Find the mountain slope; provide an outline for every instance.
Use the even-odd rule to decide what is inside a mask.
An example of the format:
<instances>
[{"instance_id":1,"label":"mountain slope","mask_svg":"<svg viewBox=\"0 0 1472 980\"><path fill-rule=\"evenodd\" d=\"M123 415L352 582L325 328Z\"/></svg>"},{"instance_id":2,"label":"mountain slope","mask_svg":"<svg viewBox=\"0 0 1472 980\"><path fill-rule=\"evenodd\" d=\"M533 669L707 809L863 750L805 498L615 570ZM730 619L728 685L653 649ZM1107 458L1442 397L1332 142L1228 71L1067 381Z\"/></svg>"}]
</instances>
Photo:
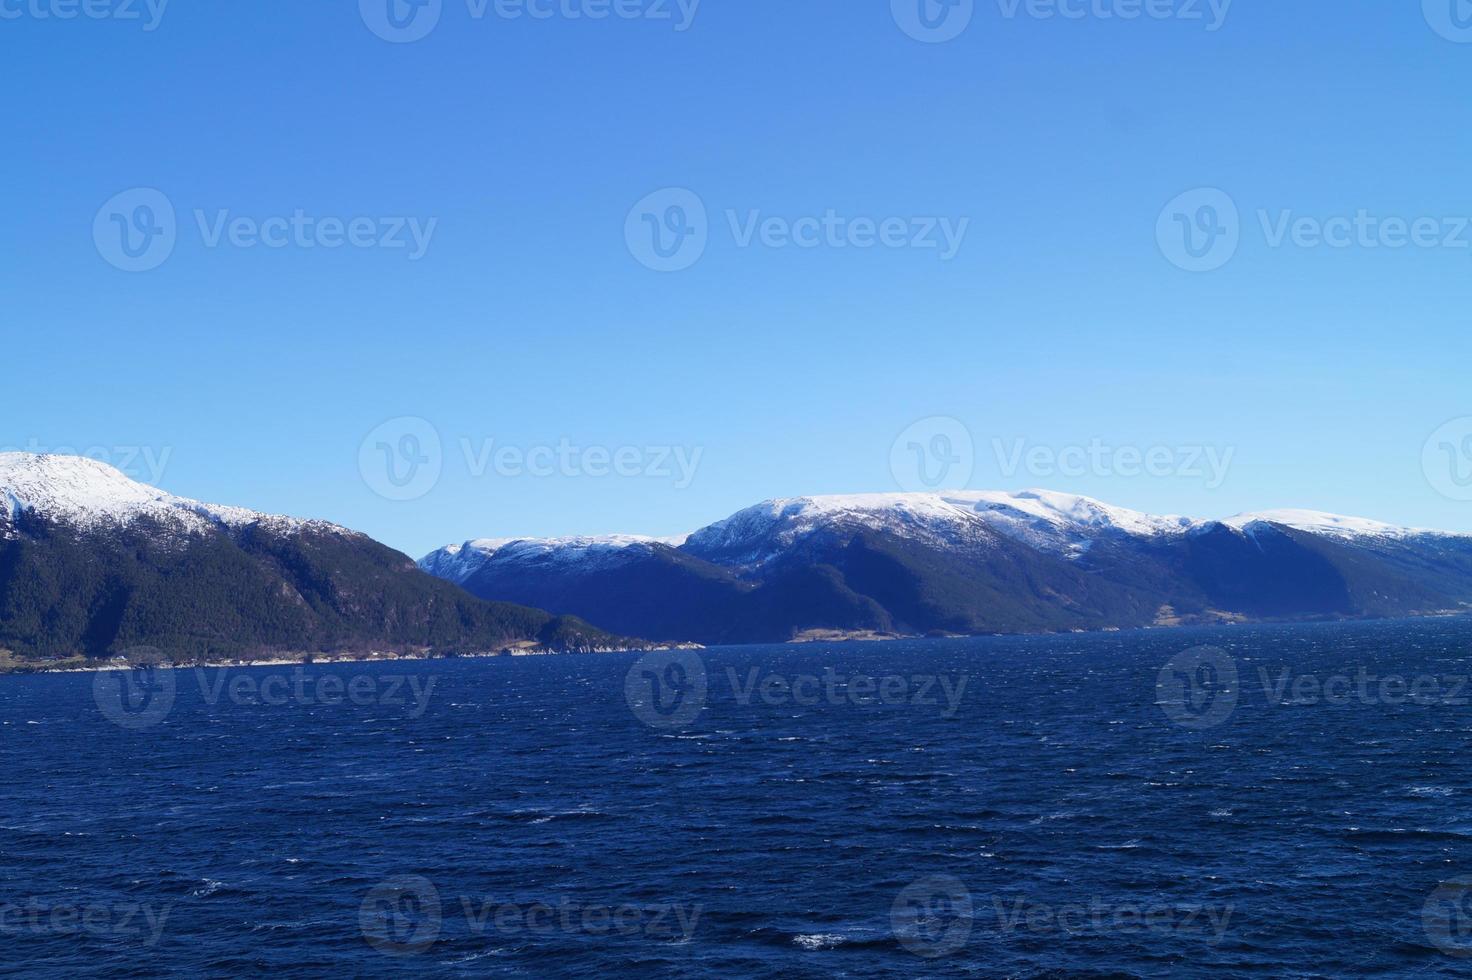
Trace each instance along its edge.
<instances>
[{"instance_id":1,"label":"mountain slope","mask_svg":"<svg viewBox=\"0 0 1472 980\"><path fill-rule=\"evenodd\" d=\"M1427 614L1472 608L1472 538L1305 511L1266 512L1217 522L1148 515L1077 496L1039 490L1016 493L977 491L937 494L882 494L769 500L698 531L678 545L636 538L471 542L426 556L420 567L450 577L481 597L530 603L582 616L606 628L667 640L714 642L784 641L811 630L947 633L1027 632L1233 621Z\"/></svg>"},{"instance_id":2,"label":"mountain slope","mask_svg":"<svg viewBox=\"0 0 1472 980\"><path fill-rule=\"evenodd\" d=\"M103 464L73 457L0 454L0 647L28 657L102 656L135 646L152 646L172 655L204 658L278 651L311 652L393 650L492 651L513 643L536 642L564 650L625 644L577 620L511 604L482 601L420 571L410 559L360 534L323 522L303 521L177 498L136 483Z\"/></svg>"}]
</instances>

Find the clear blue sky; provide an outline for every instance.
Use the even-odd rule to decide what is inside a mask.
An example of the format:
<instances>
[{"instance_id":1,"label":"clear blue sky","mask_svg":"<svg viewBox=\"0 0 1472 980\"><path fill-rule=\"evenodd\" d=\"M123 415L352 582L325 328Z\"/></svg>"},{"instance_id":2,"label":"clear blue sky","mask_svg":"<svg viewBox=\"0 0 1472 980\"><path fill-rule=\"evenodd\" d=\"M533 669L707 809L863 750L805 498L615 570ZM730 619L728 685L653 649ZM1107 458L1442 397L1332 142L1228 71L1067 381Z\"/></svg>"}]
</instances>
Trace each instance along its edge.
<instances>
[{"instance_id":1,"label":"clear blue sky","mask_svg":"<svg viewBox=\"0 0 1472 980\"><path fill-rule=\"evenodd\" d=\"M376 37L356 2L171 3L151 32L142 21L40 18L64 0L4 0L0 29L5 205L0 225L0 311L7 371L0 445L80 448L145 446L170 455L158 482L177 494L347 523L413 554L471 536L684 532L768 496L896 489L890 446L917 419L953 417L975 438L974 488L1053 487L1143 509L1211 516L1285 505L1472 531L1472 505L1437 491L1421 455L1433 429L1471 413L1472 248L1273 247L1256 215L1434 217L1448 228L1472 213L1471 41L1412 3L1348 0L1332 5L1237 0L1215 32L1197 20L1036 17L997 0L978 0L969 26L950 42L925 44L905 34L890 2L704 1L684 32L672 20L474 17L466 0L444 0L435 29L411 44ZM961 249L947 262L933 249L740 246L725 212L741 216L969 219ZM411 218L437 222L422 258L405 249L210 246L194 215ZM461 441L476 446L675 446L702 451L695 477L472 474ZM1055 451L1087 445L1231 448L1233 462L1220 487L1187 475L1004 473L992 440ZM1167 261L1156 230L1167 201L1198 187L1221 188L1240 209L1240 245L1222 269L1192 274ZM631 207L669 187L690 189L709 211L708 247L691 267L671 273L646 269L625 240ZM103 203L129 188L157 188L177 211L177 242L164 263L145 273L116 269L93 238ZM399 416L426 419L443 440L439 480L409 501L387 499L361 474L360 447L374 427Z\"/></svg>"}]
</instances>

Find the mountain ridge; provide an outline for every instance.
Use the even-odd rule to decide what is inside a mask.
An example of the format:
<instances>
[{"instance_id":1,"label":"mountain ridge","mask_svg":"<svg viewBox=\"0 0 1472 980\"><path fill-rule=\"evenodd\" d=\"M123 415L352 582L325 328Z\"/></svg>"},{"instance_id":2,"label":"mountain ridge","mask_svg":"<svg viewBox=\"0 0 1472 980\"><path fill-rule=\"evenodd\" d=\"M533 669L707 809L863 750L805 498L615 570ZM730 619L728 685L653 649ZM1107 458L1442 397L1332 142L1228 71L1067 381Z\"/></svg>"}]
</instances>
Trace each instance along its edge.
<instances>
[{"instance_id":1,"label":"mountain ridge","mask_svg":"<svg viewBox=\"0 0 1472 980\"><path fill-rule=\"evenodd\" d=\"M149 647L195 660L283 652L333 653L351 651L470 653L530 644L558 650L586 650L638 646L577 619L515 604L481 600L422 571L413 560L361 533L327 522L296 519L176 497L131 480L113 468L86 458L0 453L0 651L40 660L109 656L133 647Z\"/></svg>"},{"instance_id":2,"label":"mountain ridge","mask_svg":"<svg viewBox=\"0 0 1472 980\"><path fill-rule=\"evenodd\" d=\"M870 494L777 498L753 505L674 542L626 535L605 538L472 540L431 553L420 564L480 596L522 601L577 614L609 628L659 639L707 642L776 642L816 630L918 633L1022 632L1259 620L1429 614L1472 608L1472 537L1305 510L1261 511L1219 520L1152 515L1073 494L1030 490Z\"/></svg>"}]
</instances>

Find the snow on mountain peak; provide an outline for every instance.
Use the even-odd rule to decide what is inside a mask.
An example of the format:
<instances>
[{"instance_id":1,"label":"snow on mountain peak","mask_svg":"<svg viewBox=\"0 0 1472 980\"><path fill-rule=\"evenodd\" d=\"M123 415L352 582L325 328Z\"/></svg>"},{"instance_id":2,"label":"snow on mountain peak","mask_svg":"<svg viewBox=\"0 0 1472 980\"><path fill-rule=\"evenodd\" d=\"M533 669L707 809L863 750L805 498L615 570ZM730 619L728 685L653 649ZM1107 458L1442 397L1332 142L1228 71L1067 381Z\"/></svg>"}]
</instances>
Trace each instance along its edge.
<instances>
[{"instance_id":1,"label":"snow on mountain peak","mask_svg":"<svg viewBox=\"0 0 1472 980\"><path fill-rule=\"evenodd\" d=\"M1370 537L1401 538L1446 533L1422 529L1403 527L1369 519L1339 515L1319 511L1296 509L1276 509L1238 515L1220 522L1238 530L1244 530L1253 524L1262 523L1276 524L1299 530L1345 538Z\"/></svg>"},{"instance_id":2,"label":"snow on mountain peak","mask_svg":"<svg viewBox=\"0 0 1472 980\"><path fill-rule=\"evenodd\" d=\"M1147 514L1080 495L1037 489L1018 491L967 491L826 495L771 499L739 511L684 538L662 539L631 535L587 536L543 539L519 538L474 540L438 550L420 561L422 569L462 585L491 560L533 564L580 564L612 562L639 555L639 547L657 543L684 548L689 554L726 566L756 568L780 556L807 537L825 531L878 530L946 550L977 551L995 546L999 535L1054 554L1076 558L1110 537L1146 538L1183 534L1225 525L1245 535L1253 523L1272 523L1315 533L1343 537L1408 537L1431 533L1369 520L1301 510L1270 510L1221 521Z\"/></svg>"},{"instance_id":3,"label":"snow on mountain peak","mask_svg":"<svg viewBox=\"0 0 1472 980\"><path fill-rule=\"evenodd\" d=\"M0 454L0 515L12 521L22 512L30 512L86 530L112 524L125 525L146 517L175 525L184 530L201 530L215 525L238 526L269 520L298 526L307 523L261 514L247 509L207 504L173 495L133 480L112 466L86 457L12 452Z\"/></svg>"},{"instance_id":4,"label":"snow on mountain peak","mask_svg":"<svg viewBox=\"0 0 1472 980\"><path fill-rule=\"evenodd\" d=\"M1080 552L1097 535L1114 532L1138 536L1183 531L1194 524L1189 518L1159 517L1109 505L1086 497L1043 490L1015 491L959 491L928 493L889 493L819 496L768 500L692 535L691 548L698 553L720 555L743 564L760 564L813 532L826 527L851 527L890 531L945 546L984 546L996 532L1045 549L1067 552Z\"/></svg>"},{"instance_id":5,"label":"snow on mountain peak","mask_svg":"<svg viewBox=\"0 0 1472 980\"><path fill-rule=\"evenodd\" d=\"M426 556L418 563L423 570L462 585L492 559L525 562L553 562L580 563L621 558L636 550L659 544L677 547L685 543L685 536L663 538L635 535L614 534L549 538L496 538L474 539L459 545L450 545Z\"/></svg>"}]
</instances>

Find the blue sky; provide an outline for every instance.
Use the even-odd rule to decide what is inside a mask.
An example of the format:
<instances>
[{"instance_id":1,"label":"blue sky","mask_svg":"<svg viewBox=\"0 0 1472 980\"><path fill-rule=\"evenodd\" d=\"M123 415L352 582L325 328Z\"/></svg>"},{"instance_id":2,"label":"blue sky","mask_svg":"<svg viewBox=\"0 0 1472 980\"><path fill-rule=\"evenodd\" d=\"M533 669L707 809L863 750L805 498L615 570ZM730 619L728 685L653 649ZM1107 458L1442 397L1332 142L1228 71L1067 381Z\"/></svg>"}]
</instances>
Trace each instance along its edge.
<instances>
[{"instance_id":1,"label":"blue sky","mask_svg":"<svg viewBox=\"0 0 1472 980\"><path fill-rule=\"evenodd\" d=\"M68 0L3 0L0 33L6 203L0 238L6 384L3 446L93 450L178 494L347 523L413 554L471 536L684 532L766 497L901 488L910 441L958 461L946 478L977 488L1051 487L1148 510L1216 517L1263 507L1308 507L1472 531L1470 421L1467 365L1472 278L1469 87L1472 36L1449 6L1347 0L1336 5L1152 0L1161 17L1121 17L1144 0L1090 0L1057 6L978 0L956 37L933 44L910 36L919 0L814 3L620 0L626 17L591 18L601 0L538 0L539 19L512 1L443 0L432 30L415 42L384 40L386 1L204 5L92 0L103 17L62 19ZM697 256L679 271L653 271L638 232L693 197ZM172 249L148 271L129 271L117 236L167 220L137 189L155 190L174 212ZM1219 268L1197 273L1161 228L1206 228L1233 221ZM1173 461L1148 472L1104 451L1123 448ZM1222 193L1238 215L1203 214L1202 188ZM1394 221L1422 223L1422 245L1400 245ZM1220 474L1190 461L1208 449L1230 462ZM373 471L395 459L404 488ZM939 234L964 229L951 256ZM356 218L361 245L340 244ZM888 221L894 247L874 243Z\"/></svg>"}]
</instances>

